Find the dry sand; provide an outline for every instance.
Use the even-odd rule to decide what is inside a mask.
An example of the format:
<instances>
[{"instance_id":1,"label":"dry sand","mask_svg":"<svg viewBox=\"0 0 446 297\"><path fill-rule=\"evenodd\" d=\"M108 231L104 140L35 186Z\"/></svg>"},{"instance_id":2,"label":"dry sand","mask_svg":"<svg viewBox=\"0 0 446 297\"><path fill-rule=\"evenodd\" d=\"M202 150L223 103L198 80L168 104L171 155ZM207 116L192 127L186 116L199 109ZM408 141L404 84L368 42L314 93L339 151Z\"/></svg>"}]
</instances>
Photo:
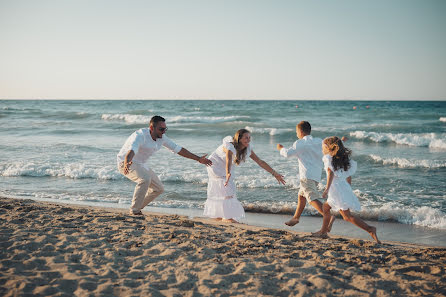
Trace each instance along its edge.
<instances>
[{"instance_id":1,"label":"dry sand","mask_svg":"<svg viewBox=\"0 0 446 297\"><path fill-rule=\"evenodd\" d=\"M149 214L142 218L129 216L122 210L37 202L32 200L20 200L0 198L0 296L242 296L446 296L446 279L445 275L446 249L389 242L378 244L371 241L343 238L318 239L302 233L237 224L227 225L204 219L190 219L175 215Z\"/></svg>"}]
</instances>

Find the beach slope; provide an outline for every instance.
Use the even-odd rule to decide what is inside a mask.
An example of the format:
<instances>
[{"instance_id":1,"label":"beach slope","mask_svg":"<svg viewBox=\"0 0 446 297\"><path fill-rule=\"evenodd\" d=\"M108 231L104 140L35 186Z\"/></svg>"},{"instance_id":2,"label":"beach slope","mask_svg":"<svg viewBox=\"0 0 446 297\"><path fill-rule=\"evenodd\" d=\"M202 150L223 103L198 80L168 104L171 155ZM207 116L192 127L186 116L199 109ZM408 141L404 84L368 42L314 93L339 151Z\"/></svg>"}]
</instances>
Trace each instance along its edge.
<instances>
[{"instance_id":1,"label":"beach slope","mask_svg":"<svg viewBox=\"0 0 446 297\"><path fill-rule=\"evenodd\" d=\"M227 225L200 218L192 220L183 216L147 213L144 218L129 216L122 210L0 198L0 296L20 296L24 295L45 296L75 295L138 296L321 296L446 296L446 279L445 274L446 248L440 248L388 242L377 244L371 241L339 237L327 239L312 238L309 234L237 224Z\"/></svg>"}]
</instances>

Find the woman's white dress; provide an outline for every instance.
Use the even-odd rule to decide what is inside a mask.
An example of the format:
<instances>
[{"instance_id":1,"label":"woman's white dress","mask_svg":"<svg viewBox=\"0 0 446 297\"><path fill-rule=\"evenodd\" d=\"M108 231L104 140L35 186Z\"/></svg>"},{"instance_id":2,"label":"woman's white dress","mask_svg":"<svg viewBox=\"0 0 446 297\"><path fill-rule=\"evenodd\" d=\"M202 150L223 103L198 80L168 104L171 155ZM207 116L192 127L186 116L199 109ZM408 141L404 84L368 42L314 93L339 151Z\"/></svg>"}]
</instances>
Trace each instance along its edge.
<instances>
[{"instance_id":1,"label":"woman's white dress","mask_svg":"<svg viewBox=\"0 0 446 297\"><path fill-rule=\"evenodd\" d=\"M350 160L350 168L346 171L343 169L339 169L335 171L332 164L332 156L328 155L324 155L323 157L324 167L326 171L328 167L332 170L334 175L332 183L329 189L327 202L334 211L344 210L359 211L361 208L360 203L356 195L354 194L350 185L346 180L350 176L351 176L355 173L357 168L357 164L354 160Z\"/></svg>"},{"instance_id":2,"label":"woman's white dress","mask_svg":"<svg viewBox=\"0 0 446 297\"><path fill-rule=\"evenodd\" d=\"M227 185L223 186L226 180L226 154L222 148L225 148L233 153L233 159L235 159L236 151L234 145L231 143L233 140L232 136L228 136L223 139L223 142L209 157L213 164L211 167L207 167L208 177L207 199L205 203L204 211L203 215L208 217L215 218L233 219L238 220L245 217L245 212L240 202L238 201L236 193L236 187L234 179L234 170L235 164L231 164L231 176ZM248 145L246 157L249 157L251 153L251 146Z\"/></svg>"}]
</instances>

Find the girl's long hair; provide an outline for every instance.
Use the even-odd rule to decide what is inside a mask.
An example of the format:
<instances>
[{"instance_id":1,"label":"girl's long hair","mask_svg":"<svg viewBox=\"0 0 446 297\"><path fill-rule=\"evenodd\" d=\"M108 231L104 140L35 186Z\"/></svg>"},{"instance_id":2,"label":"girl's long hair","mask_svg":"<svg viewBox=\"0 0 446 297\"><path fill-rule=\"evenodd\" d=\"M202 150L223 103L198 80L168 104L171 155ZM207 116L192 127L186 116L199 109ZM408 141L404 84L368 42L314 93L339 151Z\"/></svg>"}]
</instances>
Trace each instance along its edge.
<instances>
[{"instance_id":1,"label":"girl's long hair","mask_svg":"<svg viewBox=\"0 0 446 297\"><path fill-rule=\"evenodd\" d=\"M324 139L324 144L327 146L329 153L332 157L332 165L335 171L341 168L346 172L350 167L350 159L352 151L344 146L342 141L338 137L334 136L330 137Z\"/></svg>"},{"instance_id":2,"label":"girl's long hair","mask_svg":"<svg viewBox=\"0 0 446 297\"><path fill-rule=\"evenodd\" d=\"M242 138L245 133L249 133L251 132L245 129L239 129L235 134L233 138L233 142L232 142L236 150L236 153L235 164L240 165L241 162L245 161L247 151L247 147L241 149L240 139Z\"/></svg>"}]
</instances>

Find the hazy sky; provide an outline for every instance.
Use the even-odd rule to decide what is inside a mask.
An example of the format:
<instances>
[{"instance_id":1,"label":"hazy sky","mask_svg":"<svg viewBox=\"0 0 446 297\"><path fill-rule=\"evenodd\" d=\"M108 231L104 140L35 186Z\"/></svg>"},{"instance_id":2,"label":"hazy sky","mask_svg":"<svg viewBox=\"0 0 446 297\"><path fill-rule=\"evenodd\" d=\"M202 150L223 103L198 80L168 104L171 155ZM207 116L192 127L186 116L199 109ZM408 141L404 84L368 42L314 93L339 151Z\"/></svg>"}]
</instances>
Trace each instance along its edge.
<instances>
[{"instance_id":1,"label":"hazy sky","mask_svg":"<svg viewBox=\"0 0 446 297\"><path fill-rule=\"evenodd\" d=\"M172 1L128 0L124 1L104 0L0 0L0 98L97 99L313 99L446 100L446 0L353 0L349 1L289 0L240 0L202 1L186 0Z\"/></svg>"}]
</instances>

